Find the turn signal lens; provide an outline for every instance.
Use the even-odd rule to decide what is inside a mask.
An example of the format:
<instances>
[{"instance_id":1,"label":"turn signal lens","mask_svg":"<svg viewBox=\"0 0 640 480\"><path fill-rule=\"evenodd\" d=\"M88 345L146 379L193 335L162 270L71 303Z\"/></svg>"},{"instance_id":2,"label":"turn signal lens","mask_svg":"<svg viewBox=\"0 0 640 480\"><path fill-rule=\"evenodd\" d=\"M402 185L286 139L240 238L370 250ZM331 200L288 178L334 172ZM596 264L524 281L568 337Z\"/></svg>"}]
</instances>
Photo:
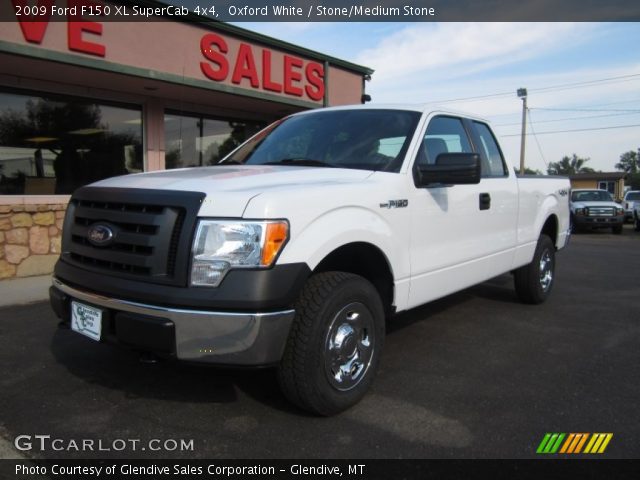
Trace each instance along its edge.
<instances>
[{"instance_id":1,"label":"turn signal lens","mask_svg":"<svg viewBox=\"0 0 640 480\"><path fill-rule=\"evenodd\" d=\"M264 246L262 251L261 264L263 266L267 266L271 265L284 245L288 237L288 222L267 223L267 225Z\"/></svg>"}]
</instances>

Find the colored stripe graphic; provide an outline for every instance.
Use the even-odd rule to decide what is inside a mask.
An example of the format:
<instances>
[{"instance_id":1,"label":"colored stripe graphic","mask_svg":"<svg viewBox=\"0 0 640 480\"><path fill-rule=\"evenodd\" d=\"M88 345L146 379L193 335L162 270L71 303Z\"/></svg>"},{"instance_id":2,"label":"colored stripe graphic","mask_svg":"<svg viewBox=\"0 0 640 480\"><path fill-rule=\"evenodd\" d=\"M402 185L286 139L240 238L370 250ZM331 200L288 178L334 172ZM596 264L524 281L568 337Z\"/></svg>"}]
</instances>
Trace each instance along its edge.
<instances>
[{"instance_id":1,"label":"colored stripe graphic","mask_svg":"<svg viewBox=\"0 0 640 480\"><path fill-rule=\"evenodd\" d=\"M587 454L600 454L604 453L613 436L613 433L572 433L568 434L562 433L546 433L543 438L536 451L539 454L578 454L582 453Z\"/></svg>"},{"instance_id":2,"label":"colored stripe graphic","mask_svg":"<svg viewBox=\"0 0 640 480\"><path fill-rule=\"evenodd\" d=\"M584 453L597 454L602 454L606 449L613 436L613 433L594 433L591 438L586 448Z\"/></svg>"},{"instance_id":3,"label":"colored stripe graphic","mask_svg":"<svg viewBox=\"0 0 640 480\"><path fill-rule=\"evenodd\" d=\"M565 433L547 433L544 437L537 450L537 453L548 454L552 454L556 453L561 443L565 436Z\"/></svg>"},{"instance_id":4,"label":"colored stripe graphic","mask_svg":"<svg viewBox=\"0 0 640 480\"><path fill-rule=\"evenodd\" d=\"M562 447L559 453L564 454L564 453L571 454L575 454L580 453L584 444L589 436L589 433L571 433L566 441Z\"/></svg>"}]
</instances>

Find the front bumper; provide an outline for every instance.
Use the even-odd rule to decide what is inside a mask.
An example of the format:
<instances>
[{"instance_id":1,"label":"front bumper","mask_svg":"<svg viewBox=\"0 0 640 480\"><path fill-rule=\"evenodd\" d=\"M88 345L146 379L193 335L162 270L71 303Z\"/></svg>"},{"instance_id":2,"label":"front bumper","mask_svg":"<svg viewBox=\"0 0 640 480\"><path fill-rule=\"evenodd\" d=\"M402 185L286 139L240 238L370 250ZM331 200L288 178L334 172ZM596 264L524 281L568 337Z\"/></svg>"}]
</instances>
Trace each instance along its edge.
<instances>
[{"instance_id":1,"label":"front bumper","mask_svg":"<svg viewBox=\"0 0 640 480\"><path fill-rule=\"evenodd\" d=\"M595 217L579 215L574 215L574 222L576 226L587 228L603 228L615 226L619 225L623 225L625 220L624 215L615 216L607 217Z\"/></svg>"},{"instance_id":2,"label":"front bumper","mask_svg":"<svg viewBox=\"0 0 640 480\"><path fill-rule=\"evenodd\" d=\"M75 300L103 309L105 321L102 326L102 336L104 340L122 344L141 350L175 357L180 360L235 366L263 366L277 363L281 358L295 313L292 309L266 313L246 313L183 309L151 305L107 297L72 287L54 276L50 294L51 305L57 315L65 321L70 320L70 301Z\"/></svg>"}]
</instances>

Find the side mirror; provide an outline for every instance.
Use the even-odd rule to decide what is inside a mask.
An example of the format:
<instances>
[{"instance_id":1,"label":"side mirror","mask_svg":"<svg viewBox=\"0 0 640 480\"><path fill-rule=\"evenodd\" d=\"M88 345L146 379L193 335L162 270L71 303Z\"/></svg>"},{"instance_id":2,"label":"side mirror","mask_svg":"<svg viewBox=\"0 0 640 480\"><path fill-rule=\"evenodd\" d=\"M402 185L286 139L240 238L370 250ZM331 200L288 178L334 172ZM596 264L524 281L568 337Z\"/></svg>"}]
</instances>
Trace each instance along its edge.
<instances>
[{"instance_id":1,"label":"side mirror","mask_svg":"<svg viewBox=\"0 0 640 480\"><path fill-rule=\"evenodd\" d=\"M435 165L424 165L417 168L416 173L416 183L418 187L435 186L436 184L445 185L470 184L479 184L481 177L481 167L480 156L475 153L442 153L437 156Z\"/></svg>"}]
</instances>

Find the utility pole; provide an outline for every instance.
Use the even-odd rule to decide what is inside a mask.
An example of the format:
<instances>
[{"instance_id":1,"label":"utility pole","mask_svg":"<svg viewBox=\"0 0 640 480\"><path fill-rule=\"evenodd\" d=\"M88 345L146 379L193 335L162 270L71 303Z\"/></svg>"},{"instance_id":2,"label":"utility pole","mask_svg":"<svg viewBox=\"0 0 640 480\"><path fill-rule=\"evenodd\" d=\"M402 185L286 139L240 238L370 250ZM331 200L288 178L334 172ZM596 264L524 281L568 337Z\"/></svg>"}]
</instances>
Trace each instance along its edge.
<instances>
[{"instance_id":1,"label":"utility pole","mask_svg":"<svg viewBox=\"0 0 640 480\"><path fill-rule=\"evenodd\" d=\"M521 143L520 160L520 173L522 176L525 172L525 150L526 128L527 101L527 92L526 88L518 88L517 93L518 97L522 99L523 103L522 118Z\"/></svg>"}]
</instances>

